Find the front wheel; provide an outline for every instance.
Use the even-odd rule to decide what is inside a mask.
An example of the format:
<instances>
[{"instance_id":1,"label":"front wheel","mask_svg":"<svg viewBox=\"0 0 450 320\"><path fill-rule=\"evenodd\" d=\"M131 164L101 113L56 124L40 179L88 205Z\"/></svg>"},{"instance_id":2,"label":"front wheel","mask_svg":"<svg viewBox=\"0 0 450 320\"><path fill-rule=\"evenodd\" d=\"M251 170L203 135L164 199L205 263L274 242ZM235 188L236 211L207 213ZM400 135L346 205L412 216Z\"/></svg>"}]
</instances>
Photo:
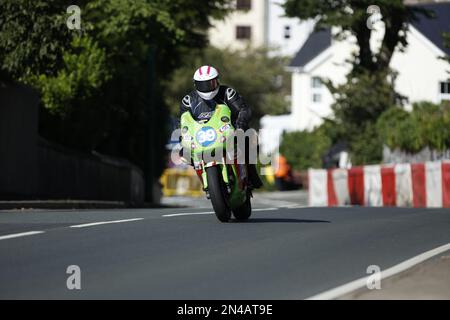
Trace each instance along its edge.
<instances>
[{"instance_id":1,"label":"front wheel","mask_svg":"<svg viewBox=\"0 0 450 320\"><path fill-rule=\"evenodd\" d=\"M222 177L221 172L219 171L217 166L213 166L206 169L208 184L208 189L213 208L218 219L222 222L228 222L231 217L231 212L229 204L228 197Z\"/></svg>"},{"instance_id":2,"label":"front wheel","mask_svg":"<svg viewBox=\"0 0 450 320\"><path fill-rule=\"evenodd\" d=\"M252 210L251 202L251 198L250 194L247 194L247 198L245 202L239 207L233 210L233 214L236 219L240 221L242 221L246 220L251 216Z\"/></svg>"}]
</instances>

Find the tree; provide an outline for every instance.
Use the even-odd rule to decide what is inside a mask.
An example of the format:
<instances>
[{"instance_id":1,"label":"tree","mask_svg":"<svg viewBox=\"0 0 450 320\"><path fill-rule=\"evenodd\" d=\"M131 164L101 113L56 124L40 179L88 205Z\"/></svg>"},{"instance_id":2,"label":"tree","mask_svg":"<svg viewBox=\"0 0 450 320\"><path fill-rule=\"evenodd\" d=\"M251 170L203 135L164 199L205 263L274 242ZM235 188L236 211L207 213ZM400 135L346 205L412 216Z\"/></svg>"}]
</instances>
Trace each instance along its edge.
<instances>
[{"instance_id":1,"label":"tree","mask_svg":"<svg viewBox=\"0 0 450 320\"><path fill-rule=\"evenodd\" d=\"M71 31L66 26L66 13L67 3L61 0L45 1L15 0L5 0L0 3L0 81L12 80L32 85L42 92L44 88L43 82L51 81L52 77L64 77L64 73L70 73L71 87L82 85L74 80L92 82L93 78L106 80L109 74L129 74L129 79L133 78L130 67L140 68L142 61L148 60L150 47L158 47L158 74L167 78L185 52L191 48L204 48L207 42L207 31L210 25L210 18L219 19L229 12L229 0L199 2L192 0L163 0L153 1L147 0L77 1L81 9L82 31ZM81 50L88 59L88 66L81 72L82 64L74 65L67 65L70 55L79 55ZM50 96L49 87L55 87L55 95L70 91L67 87L45 85ZM62 111L71 104L66 102L57 106L46 103L44 107ZM98 76L100 68L105 76ZM97 80L94 87L100 87ZM83 89L76 94L84 94ZM106 65L102 65L107 57ZM83 40L73 40L79 37Z\"/></svg>"},{"instance_id":2,"label":"tree","mask_svg":"<svg viewBox=\"0 0 450 320\"><path fill-rule=\"evenodd\" d=\"M369 73L365 72L356 77L349 77L347 83L331 89L335 97L335 101L332 106L334 115L331 120L339 130L334 136L333 143L343 141L347 143L350 149L353 164L374 163L380 161L382 157L382 144L375 128L375 123L382 113L397 104L401 104L402 97L396 94L391 83L386 81L387 76L383 73Z\"/></svg>"},{"instance_id":3,"label":"tree","mask_svg":"<svg viewBox=\"0 0 450 320\"><path fill-rule=\"evenodd\" d=\"M413 104L413 110L409 112L396 107L392 107L381 115L377 122L377 129L381 138L383 143L393 149L397 148L403 151L412 153L416 153L428 146L431 150L444 151L450 149L450 105L444 102L440 105L433 104L429 102L422 102Z\"/></svg>"},{"instance_id":4,"label":"tree","mask_svg":"<svg viewBox=\"0 0 450 320\"><path fill-rule=\"evenodd\" d=\"M326 152L331 146L331 140L323 128L319 128L311 132L301 131L286 133L283 136L282 142L280 146L280 153L285 156L287 160L295 170L305 170L309 168L323 168L323 158Z\"/></svg>"},{"instance_id":5,"label":"tree","mask_svg":"<svg viewBox=\"0 0 450 320\"><path fill-rule=\"evenodd\" d=\"M356 55L353 61L354 66L352 72L357 73L364 71L371 72L378 72L387 73L390 61L394 52L397 47L401 49L407 46L407 37L408 23L417 20L421 14L431 18L432 13L417 6L409 6L405 4L403 0L287 0L284 5L285 10L287 15L291 17L297 17L301 19L316 19L317 23L317 28L330 27L336 26L340 28L339 36L345 37L349 33L356 38L359 51ZM378 52L371 48L370 41L372 29L368 28L367 22L370 16L367 12L370 6L376 6L380 11L385 27L385 31L382 39L380 48Z\"/></svg>"},{"instance_id":6,"label":"tree","mask_svg":"<svg viewBox=\"0 0 450 320\"><path fill-rule=\"evenodd\" d=\"M334 87L330 87L336 101L332 104L332 109L334 113L334 120L336 124L345 130L347 137L357 134L361 127L374 122L385 111L394 105L402 105L405 98L394 91L393 84L385 80L388 75L380 73L364 73L356 77L349 77L347 83Z\"/></svg>"},{"instance_id":7,"label":"tree","mask_svg":"<svg viewBox=\"0 0 450 320\"><path fill-rule=\"evenodd\" d=\"M0 81L14 80L23 82L30 76L34 76L42 74L53 75L61 68L62 64L63 49L70 45L72 37L67 27L61 27L65 25L65 8L49 1L4 0L0 2L0 66L2 77Z\"/></svg>"},{"instance_id":8,"label":"tree","mask_svg":"<svg viewBox=\"0 0 450 320\"><path fill-rule=\"evenodd\" d=\"M30 74L23 78L23 82L36 88L41 92L43 105L47 108L50 113L56 113L63 117L67 116L71 112L72 102L77 99L85 99L95 94L102 86L106 82L111 78L111 74L107 68L105 50L99 47L98 44L89 37L84 36L78 37L73 38L68 50L63 48L62 53L61 67L55 75L41 74Z\"/></svg>"},{"instance_id":9,"label":"tree","mask_svg":"<svg viewBox=\"0 0 450 320\"><path fill-rule=\"evenodd\" d=\"M353 36L359 49L350 61L353 67L347 77L347 83L336 87L333 83L324 79L336 99L332 107L335 115L325 124L331 133L332 143L345 142L349 147L353 164L373 163L381 161L382 155L382 142L376 127L377 120L383 112L395 105L402 105L404 98L395 92L394 82L396 75L394 71L389 68L390 61L396 49L403 50L407 45L407 36L408 24L418 19L421 15L431 17L432 13L417 6L406 6L403 0L305 0L287 0L284 5L287 15L304 19L314 18L316 22L316 28L339 27L337 37L342 38ZM371 14L378 11L381 15L384 26L384 33L380 33L382 37L379 48L371 47L372 28L370 24Z\"/></svg>"},{"instance_id":10,"label":"tree","mask_svg":"<svg viewBox=\"0 0 450 320\"><path fill-rule=\"evenodd\" d=\"M184 55L192 49L201 49L207 45L207 33L211 18L219 19L229 12L231 0L146 0L76 1L81 9L81 30L69 30L66 25L67 13L67 2L60 0L45 1L41 0L2 0L0 6L0 82L18 82L32 85L42 96L40 123L40 133L45 137L70 147L89 152L96 151L126 158L143 168L151 162L153 178L158 178L164 166L164 157L168 119L168 113L162 95L162 87ZM153 136L150 141L148 128L152 128ZM151 159L145 156L151 149Z\"/></svg>"},{"instance_id":11,"label":"tree","mask_svg":"<svg viewBox=\"0 0 450 320\"><path fill-rule=\"evenodd\" d=\"M232 86L241 94L252 109L252 126L258 127L260 118L267 114L282 114L288 111L288 102L286 98L290 91L290 83L289 74L283 69L287 62L285 58L268 55L268 50L263 48L255 49L248 48L242 51L232 51L228 49L209 47L204 52L193 51L185 57L183 66L175 71L167 86L167 102L171 107L172 115L178 116L180 102L183 96L193 89L192 77L195 70L201 65L210 64L218 68L221 75L221 83Z\"/></svg>"}]
</instances>

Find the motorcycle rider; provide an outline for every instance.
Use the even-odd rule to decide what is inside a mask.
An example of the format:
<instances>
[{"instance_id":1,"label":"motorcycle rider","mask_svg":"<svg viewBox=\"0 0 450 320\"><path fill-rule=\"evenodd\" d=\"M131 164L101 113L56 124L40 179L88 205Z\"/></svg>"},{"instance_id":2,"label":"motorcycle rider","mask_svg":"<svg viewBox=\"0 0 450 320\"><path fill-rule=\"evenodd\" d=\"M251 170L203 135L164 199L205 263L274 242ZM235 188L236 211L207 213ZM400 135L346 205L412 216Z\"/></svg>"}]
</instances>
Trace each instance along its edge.
<instances>
[{"instance_id":1,"label":"motorcycle rider","mask_svg":"<svg viewBox=\"0 0 450 320\"><path fill-rule=\"evenodd\" d=\"M220 85L219 80L219 73L217 69L212 66L206 65L197 69L194 74L193 78L195 90L184 96L180 104L180 116L188 110L195 120L200 120L203 118L209 118L214 110L217 104L225 104L231 109L231 122L235 128L245 130L249 129L249 122L251 118L251 110L236 90L228 86ZM256 165L247 163L250 188L261 188L262 182L257 172Z\"/></svg>"}]
</instances>

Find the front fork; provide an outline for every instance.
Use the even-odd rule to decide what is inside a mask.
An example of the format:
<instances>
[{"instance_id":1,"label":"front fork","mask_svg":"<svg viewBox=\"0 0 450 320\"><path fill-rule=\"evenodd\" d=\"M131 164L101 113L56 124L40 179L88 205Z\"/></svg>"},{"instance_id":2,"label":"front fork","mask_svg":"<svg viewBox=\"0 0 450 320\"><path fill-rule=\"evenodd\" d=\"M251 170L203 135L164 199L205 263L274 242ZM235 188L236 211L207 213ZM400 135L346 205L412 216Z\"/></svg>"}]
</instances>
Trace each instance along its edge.
<instances>
[{"instance_id":1,"label":"front fork","mask_svg":"<svg viewBox=\"0 0 450 320\"><path fill-rule=\"evenodd\" d=\"M222 163L211 163L205 164L203 161L198 163L194 164L195 169L198 176L203 186L203 190L206 192L207 198L209 198L208 187L208 183L206 171L206 168L213 166L218 166L221 168L222 178L226 186L228 194L231 194L234 182L234 186L242 190L246 187L246 180L248 179L248 175L246 165L240 165L236 163L229 165ZM233 176L236 177L236 181L230 181L229 176L228 167L233 171Z\"/></svg>"}]
</instances>

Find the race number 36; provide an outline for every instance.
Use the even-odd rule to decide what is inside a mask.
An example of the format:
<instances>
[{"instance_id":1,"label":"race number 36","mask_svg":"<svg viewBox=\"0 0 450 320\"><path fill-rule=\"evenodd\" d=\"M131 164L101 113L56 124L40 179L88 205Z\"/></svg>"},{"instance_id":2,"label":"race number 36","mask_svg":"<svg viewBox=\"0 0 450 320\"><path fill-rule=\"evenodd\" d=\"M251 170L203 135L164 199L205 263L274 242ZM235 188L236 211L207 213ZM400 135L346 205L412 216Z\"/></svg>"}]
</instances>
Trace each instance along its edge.
<instances>
[{"instance_id":1,"label":"race number 36","mask_svg":"<svg viewBox=\"0 0 450 320\"><path fill-rule=\"evenodd\" d=\"M213 143L216 140L217 136L216 132L213 128L209 127L205 127L203 128L197 132L196 137L197 142L203 146L208 146Z\"/></svg>"}]
</instances>

